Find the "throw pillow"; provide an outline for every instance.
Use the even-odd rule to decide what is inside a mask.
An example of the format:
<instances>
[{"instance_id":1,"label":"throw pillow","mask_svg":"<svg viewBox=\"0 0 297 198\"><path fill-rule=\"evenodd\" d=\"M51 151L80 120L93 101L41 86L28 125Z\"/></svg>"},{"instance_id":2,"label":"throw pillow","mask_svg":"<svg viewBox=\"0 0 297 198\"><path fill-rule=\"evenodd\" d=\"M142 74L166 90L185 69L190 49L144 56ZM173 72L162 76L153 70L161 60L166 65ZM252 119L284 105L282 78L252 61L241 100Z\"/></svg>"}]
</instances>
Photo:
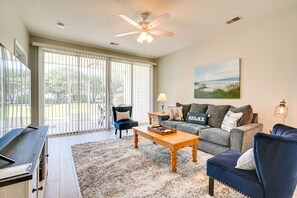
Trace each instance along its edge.
<instances>
[{"instance_id":1,"label":"throw pillow","mask_svg":"<svg viewBox=\"0 0 297 198\"><path fill-rule=\"evenodd\" d=\"M204 113L195 113L189 112L188 114L188 118L187 122L192 123L198 124L201 125L207 125L208 119L208 114Z\"/></svg>"},{"instance_id":2,"label":"throw pillow","mask_svg":"<svg viewBox=\"0 0 297 198\"><path fill-rule=\"evenodd\" d=\"M130 111L122 112L120 112L116 111L116 119L117 117L116 121L118 121L126 119L130 119Z\"/></svg>"},{"instance_id":3,"label":"throw pillow","mask_svg":"<svg viewBox=\"0 0 297 198\"><path fill-rule=\"evenodd\" d=\"M182 121L183 119L183 115L182 111L183 107L178 107L170 106L172 107L168 107L169 115L170 118L168 119L171 120Z\"/></svg>"},{"instance_id":4,"label":"throw pillow","mask_svg":"<svg viewBox=\"0 0 297 198\"><path fill-rule=\"evenodd\" d=\"M183 107L183 111L182 109L183 115L183 120L187 120L188 113L191 107L191 104L182 104L177 102L176 105L178 107Z\"/></svg>"},{"instance_id":5,"label":"throw pillow","mask_svg":"<svg viewBox=\"0 0 297 198\"><path fill-rule=\"evenodd\" d=\"M208 104L194 104L196 103L192 104L189 112L196 113L205 113L208 107Z\"/></svg>"},{"instance_id":6,"label":"throw pillow","mask_svg":"<svg viewBox=\"0 0 297 198\"><path fill-rule=\"evenodd\" d=\"M242 117L243 113L242 112L238 113L233 113L233 112L229 110L225 116L223 122L221 126L221 128L229 132L234 128L237 127L238 120Z\"/></svg>"},{"instance_id":7,"label":"throw pillow","mask_svg":"<svg viewBox=\"0 0 297 198\"><path fill-rule=\"evenodd\" d=\"M252 109L251 105L244 105L246 106L238 107L240 108L230 107L231 112L237 113L242 112L243 114L241 118L238 122L238 126L244 126L242 125L250 124L252 122L253 116L253 109Z\"/></svg>"},{"instance_id":8,"label":"throw pillow","mask_svg":"<svg viewBox=\"0 0 297 198\"><path fill-rule=\"evenodd\" d=\"M248 150L243 154L241 155L237 161L237 164L235 168L239 169L248 170L255 170L254 157L253 148L252 148Z\"/></svg>"},{"instance_id":9,"label":"throw pillow","mask_svg":"<svg viewBox=\"0 0 297 198\"><path fill-rule=\"evenodd\" d=\"M224 118L229 109L230 106L228 105L216 105L218 106L212 105L208 105L208 109L207 109L206 113L210 115L210 118L208 120L208 125L212 127L219 128L220 128Z\"/></svg>"}]
</instances>

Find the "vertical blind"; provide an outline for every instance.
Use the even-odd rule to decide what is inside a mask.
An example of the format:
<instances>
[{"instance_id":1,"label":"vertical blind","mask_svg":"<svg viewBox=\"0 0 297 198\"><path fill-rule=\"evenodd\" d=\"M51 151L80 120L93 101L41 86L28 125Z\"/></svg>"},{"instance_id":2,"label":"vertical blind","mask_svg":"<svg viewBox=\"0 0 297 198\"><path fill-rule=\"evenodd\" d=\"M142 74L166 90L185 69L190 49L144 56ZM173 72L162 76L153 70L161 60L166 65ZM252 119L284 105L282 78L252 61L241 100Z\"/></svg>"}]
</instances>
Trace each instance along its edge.
<instances>
[{"instance_id":1,"label":"vertical blind","mask_svg":"<svg viewBox=\"0 0 297 198\"><path fill-rule=\"evenodd\" d=\"M45 94L44 107L44 118L45 124L50 126L50 134L57 134L74 132L98 130L106 128L106 116L105 112L106 94L106 59L103 57L97 57L89 55L82 56L76 53L49 51L44 51L44 90Z\"/></svg>"},{"instance_id":2,"label":"vertical blind","mask_svg":"<svg viewBox=\"0 0 297 198\"><path fill-rule=\"evenodd\" d=\"M133 102L134 114L134 118L142 123L148 122L147 121L148 117L147 113L150 112L152 105L152 74L152 67L142 64L134 64L133 67ZM146 104L148 105L143 105Z\"/></svg>"},{"instance_id":3,"label":"vertical blind","mask_svg":"<svg viewBox=\"0 0 297 198\"><path fill-rule=\"evenodd\" d=\"M60 134L77 132L92 131L107 129L112 126L111 111L111 106L126 105L133 105L133 118L142 123L147 122L147 113L152 107L152 96L151 92L152 88L152 66L147 64L142 64L130 62L122 60L109 58L104 56L92 55L43 48L44 84L44 123L49 126L49 134Z\"/></svg>"},{"instance_id":4,"label":"vertical blind","mask_svg":"<svg viewBox=\"0 0 297 198\"><path fill-rule=\"evenodd\" d=\"M132 82L131 73L132 69L130 64L126 62L117 60L111 60L111 97L111 105L114 106L125 104L129 105L132 104L132 89Z\"/></svg>"}]
</instances>

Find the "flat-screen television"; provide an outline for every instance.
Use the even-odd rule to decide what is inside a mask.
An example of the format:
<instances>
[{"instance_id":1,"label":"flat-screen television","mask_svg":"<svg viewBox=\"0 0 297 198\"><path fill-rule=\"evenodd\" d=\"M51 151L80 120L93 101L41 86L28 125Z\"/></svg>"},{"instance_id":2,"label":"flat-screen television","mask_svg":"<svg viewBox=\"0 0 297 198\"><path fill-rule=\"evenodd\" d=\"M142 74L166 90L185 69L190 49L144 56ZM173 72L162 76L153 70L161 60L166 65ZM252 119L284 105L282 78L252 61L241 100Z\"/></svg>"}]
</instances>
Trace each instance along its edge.
<instances>
[{"instance_id":1,"label":"flat-screen television","mask_svg":"<svg viewBox=\"0 0 297 198\"><path fill-rule=\"evenodd\" d=\"M0 154L3 149L16 137L22 132L22 130L31 124L31 72L29 68L24 64L12 53L8 50L0 43Z\"/></svg>"}]
</instances>

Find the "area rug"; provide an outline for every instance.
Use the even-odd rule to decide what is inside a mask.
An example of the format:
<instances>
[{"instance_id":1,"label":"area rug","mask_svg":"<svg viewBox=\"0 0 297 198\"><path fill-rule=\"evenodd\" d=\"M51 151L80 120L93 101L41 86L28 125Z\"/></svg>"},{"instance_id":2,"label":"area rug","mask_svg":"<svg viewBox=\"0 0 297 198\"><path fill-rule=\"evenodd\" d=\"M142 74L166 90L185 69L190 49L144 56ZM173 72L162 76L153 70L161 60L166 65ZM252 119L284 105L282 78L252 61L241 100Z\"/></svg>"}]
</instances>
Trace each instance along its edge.
<instances>
[{"instance_id":1,"label":"area rug","mask_svg":"<svg viewBox=\"0 0 297 198\"><path fill-rule=\"evenodd\" d=\"M122 139L117 139L107 140L76 145L72 146L73 157L78 177L81 193L84 198L95 197L184 197L212 197L208 195L208 178L206 174L206 161L211 155L198 150L197 162L192 162L191 147L180 149L177 154L177 173L171 173L170 159L171 155L170 151L159 145L140 137L137 150L133 146L133 137ZM244 196L228 187L215 181L215 197L232 198L239 198Z\"/></svg>"}]
</instances>

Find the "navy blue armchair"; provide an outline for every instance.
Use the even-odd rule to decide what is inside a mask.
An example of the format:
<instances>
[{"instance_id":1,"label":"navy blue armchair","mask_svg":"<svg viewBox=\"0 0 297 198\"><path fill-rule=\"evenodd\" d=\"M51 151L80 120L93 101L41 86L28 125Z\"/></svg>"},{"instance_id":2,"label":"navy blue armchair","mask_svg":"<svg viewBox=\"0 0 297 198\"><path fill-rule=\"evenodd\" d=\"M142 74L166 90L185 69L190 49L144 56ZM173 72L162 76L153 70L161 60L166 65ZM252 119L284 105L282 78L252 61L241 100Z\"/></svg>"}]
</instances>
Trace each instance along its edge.
<instances>
[{"instance_id":1,"label":"navy blue armchair","mask_svg":"<svg viewBox=\"0 0 297 198\"><path fill-rule=\"evenodd\" d=\"M253 148L255 164L255 170L241 170L235 168L238 159L242 153L234 150L229 150L215 156L207 161L207 174L209 177L209 194L213 197L214 183L214 179L219 181L248 196L254 198L292 198L297 182L297 129L295 128L280 124L277 124L273 127L272 134L258 133L254 136L254 144Z\"/></svg>"},{"instance_id":2,"label":"navy blue armchair","mask_svg":"<svg viewBox=\"0 0 297 198\"><path fill-rule=\"evenodd\" d=\"M120 131L119 136L121 139L122 135L122 130L126 130L126 133L128 133L128 129L131 129L133 127L138 126L138 122L131 119L124 119L120 120L117 121L117 113L115 112L125 112L129 111L130 117L131 118L132 114L132 106L119 106L117 107L112 107L113 118L115 131L115 135L117 135L117 130L119 130Z\"/></svg>"}]
</instances>

